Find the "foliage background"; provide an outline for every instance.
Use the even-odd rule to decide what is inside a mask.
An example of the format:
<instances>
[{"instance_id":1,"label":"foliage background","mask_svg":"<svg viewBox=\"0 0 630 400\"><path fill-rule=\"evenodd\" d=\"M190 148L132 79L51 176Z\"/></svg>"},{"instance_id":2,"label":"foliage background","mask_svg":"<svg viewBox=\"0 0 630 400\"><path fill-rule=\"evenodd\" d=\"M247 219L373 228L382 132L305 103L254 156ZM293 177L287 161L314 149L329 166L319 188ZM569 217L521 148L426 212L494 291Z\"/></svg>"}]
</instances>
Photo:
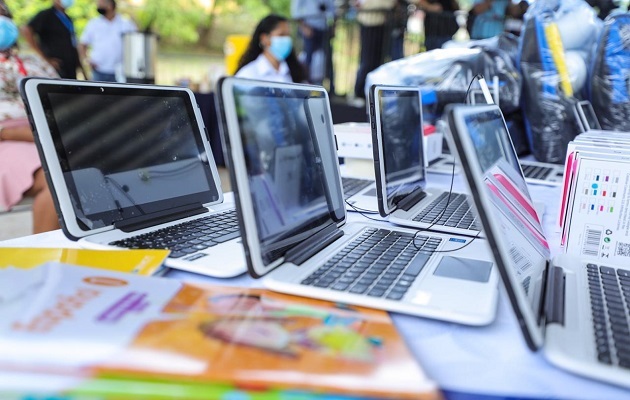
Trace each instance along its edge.
<instances>
[{"instance_id":1,"label":"foliage background","mask_svg":"<svg viewBox=\"0 0 630 400\"><path fill-rule=\"evenodd\" d=\"M156 0L117 0L118 12L133 19L141 30L151 30L159 35L162 48L184 50L217 50L221 49L226 36L230 34L250 34L259 19L271 12L289 15L290 0ZM11 10L18 25L24 25L38 12L51 6L53 0L5 0ZM97 16L95 0L75 0L74 6L67 8L67 13L72 17L79 37L89 19Z\"/></svg>"}]
</instances>

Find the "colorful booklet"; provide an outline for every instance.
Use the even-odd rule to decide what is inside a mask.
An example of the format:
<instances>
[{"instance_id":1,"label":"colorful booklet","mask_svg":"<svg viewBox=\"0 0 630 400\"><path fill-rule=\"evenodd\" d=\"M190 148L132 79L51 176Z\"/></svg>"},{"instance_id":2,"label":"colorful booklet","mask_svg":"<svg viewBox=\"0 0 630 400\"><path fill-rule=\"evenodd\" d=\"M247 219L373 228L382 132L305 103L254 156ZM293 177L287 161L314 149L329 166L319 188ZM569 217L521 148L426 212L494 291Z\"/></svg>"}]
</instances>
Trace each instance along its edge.
<instances>
[{"instance_id":1,"label":"colorful booklet","mask_svg":"<svg viewBox=\"0 0 630 400\"><path fill-rule=\"evenodd\" d=\"M168 250L96 250L65 248L0 248L0 269L9 267L26 268L32 268L47 262L57 261L58 262L82 266L98 268L149 276L162 274L169 268L162 266L170 251Z\"/></svg>"},{"instance_id":2,"label":"colorful booklet","mask_svg":"<svg viewBox=\"0 0 630 400\"><path fill-rule=\"evenodd\" d=\"M431 399L441 397L435 385L425 374L408 349L385 312L280 294L263 290L199 285L55 263L49 263L33 269L0 269L0 375L14 377L0 381L0 396L53 394L65 398L168 399Z\"/></svg>"}]
</instances>

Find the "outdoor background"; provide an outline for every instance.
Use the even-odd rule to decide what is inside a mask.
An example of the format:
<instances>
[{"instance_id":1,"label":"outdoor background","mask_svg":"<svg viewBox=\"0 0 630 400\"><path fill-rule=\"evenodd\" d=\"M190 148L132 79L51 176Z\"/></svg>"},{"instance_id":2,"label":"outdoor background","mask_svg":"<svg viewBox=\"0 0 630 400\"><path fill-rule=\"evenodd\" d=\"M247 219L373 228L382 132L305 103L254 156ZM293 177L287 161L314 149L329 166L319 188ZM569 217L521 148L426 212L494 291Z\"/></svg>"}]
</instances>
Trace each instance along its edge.
<instances>
[{"instance_id":1,"label":"outdoor background","mask_svg":"<svg viewBox=\"0 0 630 400\"><path fill-rule=\"evenodd\" d=\"M156 62L156 83L170 85L190 82L193 87L203 82L211 83L225 71L224 51L227 35L251 35L257 22L268 13L275 13L290 16L290 0L117 0L118 12L134 20L141 31L148 30L158 34L158 58ZM335 69L340 73L336 78L337 93L344 96L353 82L358 62L358 31L354 22L344 19L342 23L347 25L337 30L338 34L333 41L333 47L337 49L334 53L344 55L335 59ZM18 25L26 24L38 11L51 6L52 0L6 0ZM97 16L95 0L75 0L75 4L66 11L72 17L79 37L89 19ZM410 18L406 55L422 50L421 19ZM471 0L465 0L459 2L464 10L470 7ZM339 0L339 7L342 13L348 1ZM28 45L21 43L23 50L28 51Z\"/></svg>"}]
</instances>

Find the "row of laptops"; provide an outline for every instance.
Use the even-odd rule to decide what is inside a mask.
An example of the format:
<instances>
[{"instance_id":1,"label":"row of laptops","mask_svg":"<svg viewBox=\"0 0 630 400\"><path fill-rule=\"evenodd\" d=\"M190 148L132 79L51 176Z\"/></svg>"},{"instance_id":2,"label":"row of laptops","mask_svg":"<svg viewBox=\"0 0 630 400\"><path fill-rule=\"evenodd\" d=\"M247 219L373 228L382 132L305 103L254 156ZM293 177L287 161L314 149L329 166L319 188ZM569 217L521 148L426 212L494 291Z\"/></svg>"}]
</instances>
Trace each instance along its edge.
<instances>
[{"instance_id":1,"label":"row of laptops","mask_svg":"<svg viewBox=\"0 0 630 400\"><path fill-rule=\"evenodd\" d=\"M202 255L216 249L216 257L206 264L222 268L222 261L245 258L249 272L274 290L469 324L487 324L494 318L499 273L529 346L533 349L543 348L553 362L575 372L627 386L630 381L627 366L627 331L628 301L628 271L610 266L584 266L579 260L561 259L549 265L549 248L537 218L500 110L495 106L453 106L446 111L453 148L461 162L486 239L373 223L347 223L346 213L327 93L322 87L261 82L226 77L218 83L218 107L236 202L236 216L243 246L219 222L230 225L232 205L224 204L217 173L191 93L185 89L29 79L21 84L45 168L66 234L90 247L111 247L166 231L166 240L201 241L203 246L216 238L233 237L202 250ZM203 229L196 235L180 238L175 227L190 223ZM479 121L493 120L497 129L486 129ZM148 239L146 246L156 246Z\"/></svg>"}]
</instances>

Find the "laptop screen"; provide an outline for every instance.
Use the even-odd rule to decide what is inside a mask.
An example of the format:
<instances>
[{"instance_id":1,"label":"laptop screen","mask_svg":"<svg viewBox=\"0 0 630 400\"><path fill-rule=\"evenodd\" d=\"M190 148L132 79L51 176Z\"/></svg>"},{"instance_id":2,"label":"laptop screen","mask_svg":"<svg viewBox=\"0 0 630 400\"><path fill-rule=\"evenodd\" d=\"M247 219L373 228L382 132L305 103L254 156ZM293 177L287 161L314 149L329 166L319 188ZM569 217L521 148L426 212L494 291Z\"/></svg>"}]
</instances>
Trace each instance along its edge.
<instances>
[{"instance_id":1,"label":"laptop screen","mask_svg":"<svg viewBox=\"0 0 630 400\"><path fill-rule=\"evenodd\" d=\"M177 207L218 201L219 194L213 179L198 123L195 118L189 95L183 90L162 90L125 87L40 84L38 88L74 210L82 229L87 230L108 226L118 221L173 209Z\"/></svg>"},{"instance_id":2,"label":"laptop screen","mask_svg":"<svg viewBox=\"0 0 630 400\"><path fill-rule=\"evenodd\" d=\"M417 89L380 89L376 86L375 98L378 103L380 136L386 185L386 195L388 207L391 211L400 200L418 189L423 189L425 185L425 176L422 143L422 120L420 94Z\"/></svg>"},{"instance_id":3,"label":"laptop screen","mask_svg":"<svg viewBox=\"0 0 630 400\"><path fill-rule=\"evenodd\" d=\"M532 315L538 315L541 299L543 274L550 252L541 224L534 210L533 203L519 165L500 109L495 105L487 106L455 106L449 110L449 125L457 148L462 147L458 152L467 176L481 176L468 179L482 222L486 218L492 221L492 226L497 229L487 236L492 249L505 249L501 253L497 265L507 267L518 284L516 288L528 302ZM481 208L476 193L481 197L490 201ZM500 241L503 246L497 246L493 241ZM484 222L484 230L489 228Z\"/></svg>"},{"instance_id":4,"label":"laptop screen","mask_svg":"<svg viewBox=\"0 0 630 400\"><path fill-rule=\"evenodd\" d=\"M333 137L328 100L323 90L312 90L302 87L263 85L259 82L234 81L233 92L240 134L244 153L249 185L263 261L268 264L280 258L289 249L326 226L337 223L345 217L345 213Z\"/></svg>"}]
</instances>

